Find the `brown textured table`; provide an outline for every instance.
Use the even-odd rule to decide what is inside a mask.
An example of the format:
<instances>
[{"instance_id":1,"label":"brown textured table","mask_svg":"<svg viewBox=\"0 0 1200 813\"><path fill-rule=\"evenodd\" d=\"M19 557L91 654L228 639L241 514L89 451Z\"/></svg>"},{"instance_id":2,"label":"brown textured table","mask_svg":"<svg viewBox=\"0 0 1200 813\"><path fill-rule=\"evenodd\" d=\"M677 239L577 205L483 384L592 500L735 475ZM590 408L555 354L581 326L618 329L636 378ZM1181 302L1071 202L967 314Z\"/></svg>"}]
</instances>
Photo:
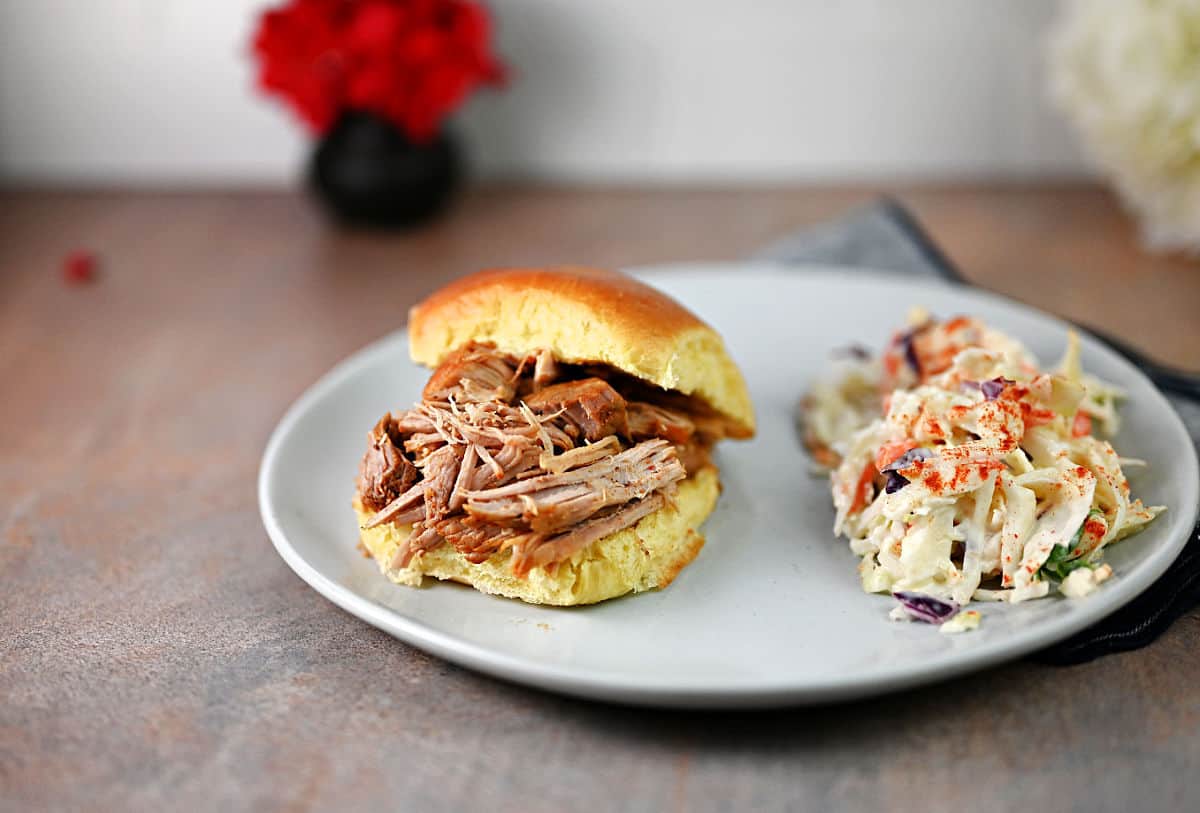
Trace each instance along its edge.
<instances>
[{"instance_id":1,"label":"brown textured table","mask_svg":"<svg viewBox=\"0 0 1200 813\"><path fill-rule=\"evenodd\" d=\"M255 473L267 434L290 401L339 358L402 323L408 304L451 277L490 264L579 262L609 266L691 258L736 258L796 226L869 199L872 189L589 190L492 187L469 195L446 220L411 235L351 234L327 227L305 198L288 194L1 193L0 207L0 806L112 809L490 809L499 811L833 809L989 810L999 801L1037 800L1058 810L1200 810L1200 614L1191 614L1150 648L1065 670L1020 663L900 696L831 708L748 714L659 713L580 702L504 684L431 659L342 612L304 585L275 555L258 520ZM1200 368L1200 267L1138 253L1131 228L1107 194L1087 187L902 190L902 195L977 283L1121 333L1167 361ZM66 287L58 270L63 254L81 245L103 257L102 275L92 286Z\"/></svg>"}]
</instances>

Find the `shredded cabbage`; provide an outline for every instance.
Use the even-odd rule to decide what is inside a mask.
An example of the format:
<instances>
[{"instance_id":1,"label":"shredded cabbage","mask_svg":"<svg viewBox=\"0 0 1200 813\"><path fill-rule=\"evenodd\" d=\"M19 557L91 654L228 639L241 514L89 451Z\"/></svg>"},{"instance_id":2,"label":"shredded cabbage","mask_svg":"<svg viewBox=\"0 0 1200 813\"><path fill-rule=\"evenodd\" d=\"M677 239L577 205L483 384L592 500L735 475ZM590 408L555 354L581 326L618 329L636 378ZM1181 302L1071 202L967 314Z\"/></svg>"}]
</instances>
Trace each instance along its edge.
<instances>
[{"instance_id":1,"label":"shredded cabbage","mask_svg":"<svg viewBox=\"0 0 1200 813\"><path fill-rule=\"evenodd\" d=\"M1139 531L1165 509L1132 499L1119 456L1106 439L1119 429L1117 406L1124 395L1120 389L1083 372L1077 335L1070 334L1064 356L1053 372L1044 372L1022 344L972 318L961 317L941 322L918 310L876 361L860 360L842 369L841 379L816 385L803 402L806 442L830 471L836 534L844 535L857 556L862 587L868 592L915 593L963 606L971 601L1021 601L1043 597L1080 569L1096 570L1106 546ZM1078 595L1085 576L1071 580L1068 590Z\"/></svg>"}]
</instances>

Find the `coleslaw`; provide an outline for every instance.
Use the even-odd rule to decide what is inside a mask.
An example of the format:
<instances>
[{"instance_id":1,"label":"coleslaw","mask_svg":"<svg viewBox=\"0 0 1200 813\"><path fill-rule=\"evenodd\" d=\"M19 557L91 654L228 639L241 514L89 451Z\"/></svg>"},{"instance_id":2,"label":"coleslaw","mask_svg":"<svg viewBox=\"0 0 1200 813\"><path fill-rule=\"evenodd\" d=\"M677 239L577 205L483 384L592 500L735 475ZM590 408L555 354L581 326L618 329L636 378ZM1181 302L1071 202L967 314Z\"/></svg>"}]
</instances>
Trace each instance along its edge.
<instances>
[{"instance_id":1,"label":"coleslaw","mask_svg":"<svg viewBox=\"0 0 1200 813\"><path fill-rule=\"evenodd\" d=\"M841 363L837 379L818 383L801 403L805 441L815 460L830 472L836 534L845 536L860 561L859 572L864 591L892 593L900 601L893 616L944 623L972 601L1020 602L1058 592L1073 598L1089 594L1113 571L1101 562L1105 547L1139 531L1165 509L1133 499L1123 469L1143 462L1121 458L1106 439L1119 428L1117 405L1124 394L1116 387L1081 371L1078 336L1069 335L1065 356L1056 369L1046 372L1019 342L969 316L940 321L917 309L877 359L856 348ZM929 618L927 598L945 606L938 617Z\"/></svg>"}]
</instances>

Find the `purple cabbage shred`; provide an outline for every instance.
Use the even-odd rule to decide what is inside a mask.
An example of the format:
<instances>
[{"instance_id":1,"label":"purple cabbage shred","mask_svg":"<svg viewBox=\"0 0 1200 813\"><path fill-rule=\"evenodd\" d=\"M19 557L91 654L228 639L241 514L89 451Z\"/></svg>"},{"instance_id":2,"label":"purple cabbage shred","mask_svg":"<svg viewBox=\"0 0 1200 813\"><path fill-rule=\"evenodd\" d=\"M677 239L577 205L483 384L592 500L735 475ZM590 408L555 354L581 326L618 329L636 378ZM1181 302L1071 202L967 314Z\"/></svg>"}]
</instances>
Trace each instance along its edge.
<instances>
[{"instance_id":1,"label":"purple cabbage shred","mask_svg":"<svg viewBox=\"0 0 1200 813\"><path fill-rule=\"evenodd\" d=\"M942 600L925 594L905 591L895 591L892 595L912 618L927 623L940 625L954 616L960 610L960 606L955 602Z\"/></svg>"},{"instance_id":2,"label":"purple cabbage shred","mask_svg":"<svg viewBox=\"0 0 1200 813\"><path fill-rule=\"evenodd\" d=\"M917 331L909 331L903 335L901 341L905 358L908 364L919 377L921 376L921 367L919 359L916 354L913 343L913 339Z\"/></svg>"},{"instance_id":3,"label":"purple cabbage shred","mask_svg":"<svg viewBox=\"0 0 1200 813\"><path fill-rule=\"evenodd\" d=\"M1008 378L999 377L986 381L982 382L979 386L986 400L992 401L997 399L1008 385L1016 383Z\"/></svg>"},{"instance_id":4,"label":"purple cabbage shred","mask_svg":"<svg viewBox=\"0 0 1200 813\"><path fill-rule=\"evenodd\" d=\"M894 493L909 484L909 480L895 471L886 471L886 479L885 492L889 494Z\"/></svg>"},{"instance_id":5,"label":"purple cabbage shred","mask_svg":"<svg viewBox=\"0 0 1200 813\"><path fill-rule=\"evenodd\" d=\"M902 334L899 339L905 360L920 379L922 375L922 368L914 346L914 339L921 334L934 326L936 320L930 319L924 323L913 328Z\"/></svg>"},{"instance_id":6,"label":"purple cabbage shred","mask_svg":"<svg viewBox=\"0 0 1200 813\"><path fill-rule=\"evenodd\" d=\"M910 450L899 457L883 469L884 472L891 472L900 471L910 467L916 463L930 458L934 456L934 452L927 448L922 448L918 447Z\"/></svg>"}]
</instances>

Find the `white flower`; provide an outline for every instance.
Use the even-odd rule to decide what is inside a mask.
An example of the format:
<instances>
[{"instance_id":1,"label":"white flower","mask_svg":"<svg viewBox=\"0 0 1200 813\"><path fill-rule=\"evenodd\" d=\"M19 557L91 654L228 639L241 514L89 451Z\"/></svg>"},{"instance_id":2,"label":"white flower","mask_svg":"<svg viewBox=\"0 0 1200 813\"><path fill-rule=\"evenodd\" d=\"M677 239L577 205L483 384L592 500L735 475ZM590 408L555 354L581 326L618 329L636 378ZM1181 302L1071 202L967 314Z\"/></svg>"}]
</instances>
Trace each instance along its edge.
<instances>
[{"instance_id":1,"label":"white flower","mask_svg":"<svg viewBox=\"0 0 1200 813\"><path fill-rule=\"evenodd\" d=\"M1141 217L1144 238L1151 247L1200 252L1200 0L1070 0L1053 38L1051 58L1054 96L1077 126L1089 150L1111 174L1123 198Z\"/></svg>"}]
</instances>

